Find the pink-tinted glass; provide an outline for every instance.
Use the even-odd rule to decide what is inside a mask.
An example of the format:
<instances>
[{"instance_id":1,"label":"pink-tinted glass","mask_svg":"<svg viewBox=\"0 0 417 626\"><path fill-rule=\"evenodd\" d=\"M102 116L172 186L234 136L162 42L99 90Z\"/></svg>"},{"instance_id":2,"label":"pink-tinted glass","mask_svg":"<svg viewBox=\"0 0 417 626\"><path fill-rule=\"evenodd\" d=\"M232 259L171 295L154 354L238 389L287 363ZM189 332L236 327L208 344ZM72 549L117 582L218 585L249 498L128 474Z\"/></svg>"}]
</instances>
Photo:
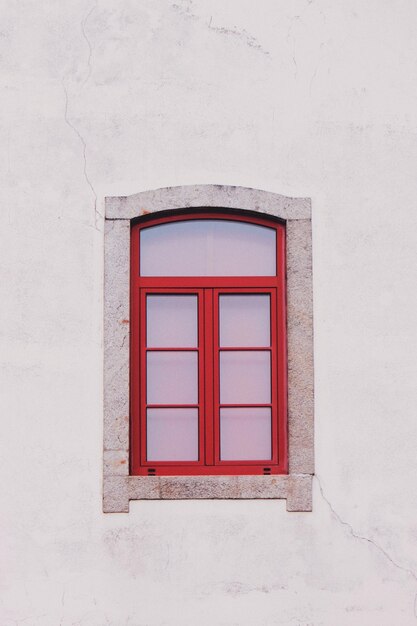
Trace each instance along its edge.
<instances>
[{"instance_id":1,"label":"pink-tinted glass","mask_svg":"<svg viewBox=\"0 0 417 626\"><path fill-rule=\"evenodd\" d=\"M270 298L269 294L262 295L256 294L249 294L245 295L237 294L224 295L219 296L220 341L220 346L227 347L241 346L242 347L259 347L270 346Z\"/></svg>"},{"instance_id":2,"label":"pink-tinted glass","mask_svg":"<svg viewBox=\"0 0 417 626\"><path fill-rule=\"evenodd\" d=\"M147 353L147 404L198 404L198 357L197 352L186 351L182 352L170 351L153 351Z\"/></svg>"},{"instance_id":3,"label":"pink-tinted glass","mask_svg":"<svg viewBox=\"0 0 417 626\"><path fill-rule=\"evenodd\" d=\"M257 351L220 351L220 403L225 404L266 404L271 402L271 379L270 356L269 351Z\"/></svg>"},{"instance_id":4,"label":"pink-tinted glass","mask_svg":"<svg viewBox=\"0 0 417 626\"><path fill-rule=\"evenodd\" d=\"M147 410L147 461L194 461L198 460L198 409L188 408L171 408L157 409L153 408Z\"/></svg>"},{"instance_id":5,"label":"pink-tinted glass","mask_svg":"<svg viewBox=\"0 0 417 626\"><path fill-rule=\"evenodd\" d=\"M148 295L146 299L147 309L147 347L197 347L198 338L197 327L197 295L156 295Z\"/></svg>"},{"instance_id":6,"label":"pink-tinted glass","mask_svg":"<svg viewBox=\"0 0 417 626\"><path fill-rule=\"evenodd\" d=\"M140 236L140 275L147 276L276 276L276 234L275 229L244 222L209 219L172 222L142 229Z\"/></svg>"},{"instance_id":7,"label":"pink-tinted glass","mask_svg":"<svg viewBox=\"0 0 417 626\"><path fill-rule=\"evenodd\" d=\"M221 460L271 460L271 410L268 408L220 408L220 456Z\"/></svg>"}]
</instances>

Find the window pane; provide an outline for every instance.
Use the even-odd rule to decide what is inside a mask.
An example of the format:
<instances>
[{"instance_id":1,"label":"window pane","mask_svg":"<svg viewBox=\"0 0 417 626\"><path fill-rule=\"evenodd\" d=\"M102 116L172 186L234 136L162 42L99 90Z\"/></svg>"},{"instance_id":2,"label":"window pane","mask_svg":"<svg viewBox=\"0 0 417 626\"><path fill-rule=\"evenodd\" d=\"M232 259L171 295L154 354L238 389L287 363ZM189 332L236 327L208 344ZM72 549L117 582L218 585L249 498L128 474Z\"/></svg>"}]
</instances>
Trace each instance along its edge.
<instances>
[{"instance_id":1,"label":"window pane","mask_svg":"<svg viewBox=\"0 0 417 626\"><path fill-rule=\"evenodd\" d=\"M220 295L219 300L220 334L220 346L225 346L229 347L238 346L270 346L270 295L248 294L250 295Z\"/></svg>"},{"instance_id":2,"label":"window pane","mask_svg":"<svg viewBox=\"0 0 417 626\"><path fill-rule=\"evenodd\" d=\"M244 222L221 220L190 220L163 224L142 229L140 236L140 272L142 276L272 276L276 274L276 233L275 229Z\"/></svg>"},{"instance_id":3,"label":"window pane","mask_svg":"<svg viewBox=\"0 0 417 626\"><path fill-rule=\"evenodd\" d=\"M147 352L147 404L198 404L198 357L197 352L180 352L171 351L167 352Z\"/></svg>"},{"instance_id":4,"label":"window pane","mask_svg":"<svg viewBox=\"0 0 417 626\"><path fill-rule=\"evenodd\" d=\"M146 300L147 302L147 347L197 347L198 342L197 335L197 295L148 295Z\"/></svg>"},{"instance_id":5,"label":"window pane","mask_svg":"<svg viewBox=\"0 0 417 626\"><path fill-rule=\"evenodd\" d=\"M223 404L257 404L270 403L271 399L270 372L270 355L269 351L222 351L220 354L220 402Z\"/></svg>"},{"instance_id":6,"label":"window pane","mask_svg":"<svg viewBox=\"0 0 417 626\"><path fill-rule=\"evenodd\" d=\"M222 408L220 412L220 460L271 460L271 412L269 408Z\"/></svg>"},{"instance_id":7,"label":"window pane","mask_svg":"<svg viewBox=\"0 0 417 626\"><path fill-rule=\"evenodd\" d=\"M147 409L147 461L191 461L198 460L198 409L178 409L171 408L167 409Z\"/></svg>"}]
</instances>

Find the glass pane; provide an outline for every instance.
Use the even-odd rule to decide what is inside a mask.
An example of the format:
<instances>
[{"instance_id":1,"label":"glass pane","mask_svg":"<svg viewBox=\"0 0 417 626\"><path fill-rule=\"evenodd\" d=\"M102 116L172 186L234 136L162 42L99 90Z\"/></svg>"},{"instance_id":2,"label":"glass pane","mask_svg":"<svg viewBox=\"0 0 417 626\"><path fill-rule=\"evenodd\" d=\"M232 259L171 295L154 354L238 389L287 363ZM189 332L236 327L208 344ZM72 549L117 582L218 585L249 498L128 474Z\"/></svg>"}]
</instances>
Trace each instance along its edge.
<instances>
[{"instance_id":1,"label":"glass pane","mask_svg":"<svg viewBox=\"0 0 417 626\"><path fill-rule=\"evenodd\" d=\"M198 343L197 334L197 295L147 295L147 347L197 347Z\"/></svg>"},{"instance_id":2,"label":"glass pane","mask_svg":"<svg viewBox=\"0 0 417 626\"><path fill-rule=\"evenodd\" d=\"M198 409L183 409L170 408L166 409L147 409L147 461L193 461L198 460Z\"/></svg>"},{"instance_id":3,"label":"glass pane","mask_svg":"<svg viewBox=\"0 0 417 626\"><path fill-rule=\"evenodd\" d=\"M269 351L222 351L220 354L220 402L223 404L262 404L271 402L271 388L270 381L271 377L270 368L270 355Z\"/></svg>"},{"instance_id":4,"label":"glass pane","mask_svg":"<svg viewBox=\"0 0 417 626\"><path fill-rule=\"evenodd\" d=\"M198 357L197 352L180 352L171 351L167 352L147 352L147 404L198 404Z\"/></svg>"},{"instance_id":5,"label":"glass pane","mask_svg":"<svg viewBox=\"0 0 417 626\"><path fill-rule=\"evenodd\" d=\"M229 347L238 346L270 346L270 295L260 295L256 294L242 295L220 295L219 300L220 334L220 346L225 346Z\"/></svg>"},{"instance_id":6,"label":"glass pane","mask_svg":"<svg viewBox=\"0 0 417 626\"><path fill-rule=\"evenodd\" d=\"M276 274L276 234L275 229L243 222L220 220L188 220L190 221L173 222L150 227L141 230L140 239L140 272L142 276L272 276Z\"/></svg>"},{"instance_id":7,"label":"glass pane","mask_svg":"<svg viewBox=\"0 0 417 626\"><path fill-rule=\"evenodd\" d=\"M269 408L222 408L220 412L220 460L271 460L271 412Z\"/></svg>"}]
</instances>

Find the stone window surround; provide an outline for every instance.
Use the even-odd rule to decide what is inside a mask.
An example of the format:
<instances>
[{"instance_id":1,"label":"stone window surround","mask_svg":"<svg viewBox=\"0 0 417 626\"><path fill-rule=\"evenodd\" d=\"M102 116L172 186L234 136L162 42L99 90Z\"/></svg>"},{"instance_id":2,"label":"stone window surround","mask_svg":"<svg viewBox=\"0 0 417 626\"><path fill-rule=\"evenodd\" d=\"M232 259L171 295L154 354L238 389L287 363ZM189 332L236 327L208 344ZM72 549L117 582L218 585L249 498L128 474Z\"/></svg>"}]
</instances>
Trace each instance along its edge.
<instances>
[{"instance_id":1,"label":"stone window surround","mask_svg":"<svg viewBox=\"0 0 417 626\"><path fill-rule=\"evenodd\" d=\"M249 188L218 185L198 185L165 188L119 197L107 197L105 201L104 280L104 446L103 512L129 512L129 500L192 499L287 499L287 511L312 511L312 477L314 473L313 424L313 320L311 234L311 203L309 198L293 198ZM288 451L289 473L285 475L205 476L129 476L129 385L130 233L132 220L161 211L191 210L198 208L231 209L256 212L278 218L286 223L287 267L287 341L288 363Z\"/></svg>"}]
</instances>

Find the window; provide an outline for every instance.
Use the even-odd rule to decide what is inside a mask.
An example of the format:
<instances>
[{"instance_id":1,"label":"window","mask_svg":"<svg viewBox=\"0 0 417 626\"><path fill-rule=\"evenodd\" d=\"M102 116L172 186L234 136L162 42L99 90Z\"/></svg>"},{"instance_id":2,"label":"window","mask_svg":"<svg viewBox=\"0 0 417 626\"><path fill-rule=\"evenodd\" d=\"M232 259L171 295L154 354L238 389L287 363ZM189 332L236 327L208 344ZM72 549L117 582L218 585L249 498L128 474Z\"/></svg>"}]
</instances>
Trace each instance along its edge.
<instances>
[{"instance_id":1,"label":"window","mask_svg":"<svg viewBox=\"0 0 417 626\"><path fill-rule=\"evenodd\" d=\"M131 470L132 475L273 474L286 473L286 353L285 330L285 227L275 220L228 214L202 212L140 222L132 227L131 282Z\"/></svg>"},{"instance_id":2,"label":"window","mask_svg":"<svg viewBox=\"0 0 417 626\"><path fill-rule=\"evenodd\" d=\"M314 472L313 433L313 336L312 311L311 218L310 201L246 188L206 185L160 189L124 197L106 198L104 254L104 428L103 511L128 513L130 500L203 498L220 499L253 498L286 499L288 511L311 511L312 476Z\"/></svg>"}]
</instances>

